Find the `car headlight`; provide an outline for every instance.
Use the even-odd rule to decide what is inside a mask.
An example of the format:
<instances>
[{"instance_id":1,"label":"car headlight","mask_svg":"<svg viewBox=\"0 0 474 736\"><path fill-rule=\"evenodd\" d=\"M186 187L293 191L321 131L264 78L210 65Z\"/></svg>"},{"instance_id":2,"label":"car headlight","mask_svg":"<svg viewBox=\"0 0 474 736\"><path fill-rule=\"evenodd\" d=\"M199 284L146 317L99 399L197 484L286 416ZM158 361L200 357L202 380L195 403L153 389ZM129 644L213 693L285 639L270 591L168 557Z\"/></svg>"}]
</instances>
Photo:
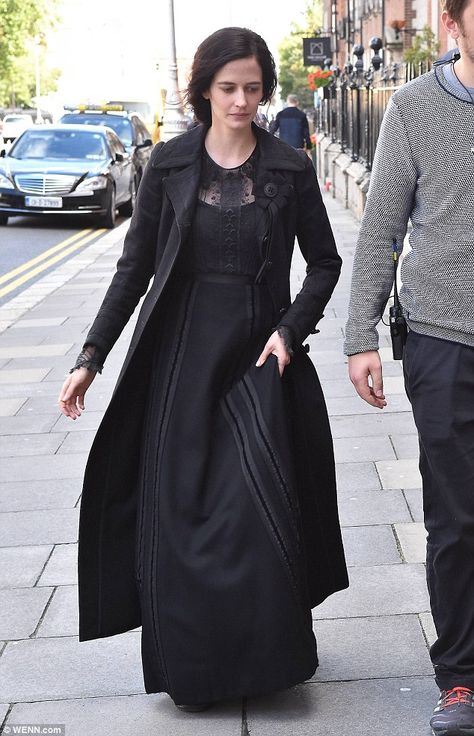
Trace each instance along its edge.
<instances>
[{"instance_id":1,"label":"car headlight","mask_svg":"<svg viewBox=\"0 0 474 736\"><path fill-rule=\"evenodd\" d=\"M94 177L87 178L82 182L78 185L77 190L85 190L83 189L92 190L98 190L107 188L108 181L105 176L92 176Z\"/></svg>"},{"instance_id":2,"label":"car headlight","mask_svg":"<svg viewBox=\"0 0 474 736\"><path fill-rule=\"evenodd\" d=\"M1 188L14 189L14 185L10 179L5 175L1 173L0 174L0 186Z\"/></svg>"}]
</instances>

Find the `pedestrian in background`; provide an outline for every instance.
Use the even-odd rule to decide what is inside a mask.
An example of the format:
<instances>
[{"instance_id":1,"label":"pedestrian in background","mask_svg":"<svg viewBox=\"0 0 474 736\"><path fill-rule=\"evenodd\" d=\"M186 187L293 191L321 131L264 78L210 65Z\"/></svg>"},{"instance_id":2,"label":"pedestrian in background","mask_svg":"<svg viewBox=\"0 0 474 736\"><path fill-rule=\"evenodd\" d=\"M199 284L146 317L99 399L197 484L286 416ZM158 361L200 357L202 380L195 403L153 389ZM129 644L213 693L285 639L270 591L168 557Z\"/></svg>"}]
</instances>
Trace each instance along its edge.
<instances>
[{"instance_id":1,"label":"pedestrian in background","mask_svg":"<svg viewBox=\"0 0 474 736\"><path fill-rule=\"evenodd\" d=\"M116 635L142 625L142 660L146 693L165 692L184 710L202 710L218 700L279 690L311 678L319 662L310 609L348 584L337 511L332 444L326 408L316 372L301 344L321 317L337 281L341 264L310 159L252 123L259 105L269 102L276 86L274 61L262 37L245 28L225 28L209 36L196 51L187 96L201 125L155 148L145 171L117 270L77 361L59 396L62 413L76 420L84 407L84 394L153 278L138 318L129 349L111 401L93 443L85 474L79 529L79 640ZM307 275L293 303L290 298L289 273L295 235L307 263Z\"/></svg>"},{"instance_id":2,"label":"pedestrian in background","mask_svg":"<svg viewBox=\"0 0 474 736\"><path fill-rule=\"evenodd\" d=\"M442 19L451 37L458 43L460 55L399 89L390 100L382 125L356 251L345 345L351 379L361 397L374 407L386 406L376 328L393 285L392 238L402 247L409 218L413 227L409 240L411 248L402 262L400 300L410 328L404 354L405 383L419 435L424 514L427 533L427 579L432 612L438 638L430 652L441 697L431 720L432 734L446 736L474 733L474 0L446 0Z\"/></svg>"},{"instance_id":3,"label":"pedestrian in background","mask_svg":"<svg viewBox=\"0 0 474 736\"><path fill-rule=\"evenodd\" d=\"M274 121L270 125L269 131L274 135L278 130L279 134L279 138L295 148L311 150L312 144L310 137L309 126L306 114L298 108L299 101L297 95L291 94L287 96L287 107L279 112L278 112Z\"/></svg>"}]
</instances>

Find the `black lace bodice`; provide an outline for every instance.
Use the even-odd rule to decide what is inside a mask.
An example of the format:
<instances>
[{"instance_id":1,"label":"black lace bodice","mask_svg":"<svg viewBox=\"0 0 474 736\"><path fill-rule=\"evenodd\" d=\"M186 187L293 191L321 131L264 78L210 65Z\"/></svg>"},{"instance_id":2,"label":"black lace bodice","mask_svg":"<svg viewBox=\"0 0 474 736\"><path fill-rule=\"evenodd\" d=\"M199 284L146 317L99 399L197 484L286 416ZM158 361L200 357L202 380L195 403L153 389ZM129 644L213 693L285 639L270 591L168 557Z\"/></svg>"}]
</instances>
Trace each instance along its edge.
<instances>
[{"instance_id":1,"label":"black lace bodice","mask_svg":"<svg viewBox=\"0 0 474 736\"><path fill-rule=\"evenodd\" d=\"M246 162L235 168L226 169L217 165L210 157L204 148L202 160L201 186L190 235L178 259L176 271L190 273L215 273L256 275L261 264L261 260L256 233L256 205L253 193L258 155L256 148Z\"/></svg>"}]
</instances>

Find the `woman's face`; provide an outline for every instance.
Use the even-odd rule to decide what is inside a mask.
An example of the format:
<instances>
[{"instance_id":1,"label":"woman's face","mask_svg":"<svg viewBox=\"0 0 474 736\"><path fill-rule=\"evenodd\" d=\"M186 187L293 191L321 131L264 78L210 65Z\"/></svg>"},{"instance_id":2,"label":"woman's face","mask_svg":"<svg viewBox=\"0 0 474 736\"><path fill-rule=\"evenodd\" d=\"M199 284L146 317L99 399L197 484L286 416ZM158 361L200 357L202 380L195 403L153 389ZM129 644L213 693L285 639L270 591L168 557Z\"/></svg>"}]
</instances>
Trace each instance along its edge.
<instances>
[{"instance_id":1,"label":"woman's face","mask_svg":"<svg viewBox=\"0 0 474 736\"><path fill-rule=\"evenodd\" d=\"M210 88L202 96L210 101L212 117L212 125L238 131L250 125L257 111L258 106L263 94L262 71L260 66L255 57L251 56L229 62L218 70L213 79Z\"/></svg>"}]
</instances>

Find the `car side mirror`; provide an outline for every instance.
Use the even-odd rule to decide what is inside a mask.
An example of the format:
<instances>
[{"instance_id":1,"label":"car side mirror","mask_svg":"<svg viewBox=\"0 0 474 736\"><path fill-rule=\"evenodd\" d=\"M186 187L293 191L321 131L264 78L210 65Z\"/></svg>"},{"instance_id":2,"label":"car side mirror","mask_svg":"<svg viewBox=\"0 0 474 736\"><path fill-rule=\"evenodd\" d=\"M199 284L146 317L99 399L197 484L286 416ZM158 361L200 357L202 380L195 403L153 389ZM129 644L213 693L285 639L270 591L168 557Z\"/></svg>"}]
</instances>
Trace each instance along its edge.
<instances>
[{"instance_id":1,"label":"car side mirror","mask_svg":"<svg viewBox=\"0 0 474 736\"><path fill-rule=\"evenodd\" d=\"M122 163L124 160L124 155L120 153L117 152L115 155L115 161L119 163Z\"/></svg>"}]
</instances>

